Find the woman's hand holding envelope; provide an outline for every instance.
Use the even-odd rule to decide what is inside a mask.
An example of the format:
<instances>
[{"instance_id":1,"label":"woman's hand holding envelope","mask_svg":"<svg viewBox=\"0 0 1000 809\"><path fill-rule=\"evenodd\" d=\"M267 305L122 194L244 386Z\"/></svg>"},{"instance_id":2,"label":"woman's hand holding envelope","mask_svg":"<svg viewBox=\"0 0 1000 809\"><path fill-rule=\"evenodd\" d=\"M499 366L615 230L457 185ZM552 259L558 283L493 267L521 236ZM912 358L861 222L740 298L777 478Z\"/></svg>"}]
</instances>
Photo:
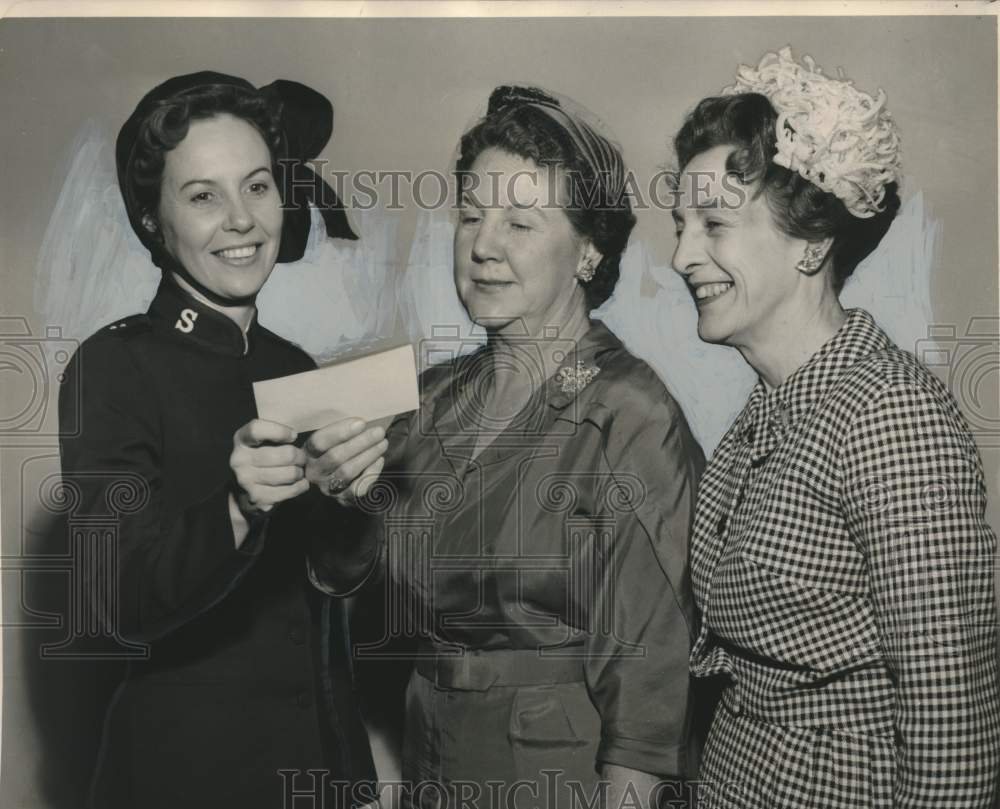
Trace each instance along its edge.
<instances>
[{"instance_id":1,"label":"woman's hand holding envelope","mask_svg":"<svg viewBox=\"0 0 1000 809\"><path fill-rule=\"evenodd\" d=\"M380 426L369 426L364 420L349 418L334 422L315 431L304 446L306 456L305 469L306 479L326 494L334 498L343 505L350 506L365 495L381 473L384 463L384 455L388 447L384 429Z\"/></svg>"},{"instance_id":2,"label":"woman's hand holding envelope","mask_svg":"<svg viewBox=\"0 0 1000 809\"><path fill-rule=\"evenodd\" d=\"M277 503L297 497L309 489L309 483L305 476L306 452L293 444L298 434L291 428L277 422L255 419L242 426L234 435L234 447L230 457L230 466L235 476L238 489L234 494L240 512L248 519L253 519L271 510Z\"/></svg>"}]
</instances>

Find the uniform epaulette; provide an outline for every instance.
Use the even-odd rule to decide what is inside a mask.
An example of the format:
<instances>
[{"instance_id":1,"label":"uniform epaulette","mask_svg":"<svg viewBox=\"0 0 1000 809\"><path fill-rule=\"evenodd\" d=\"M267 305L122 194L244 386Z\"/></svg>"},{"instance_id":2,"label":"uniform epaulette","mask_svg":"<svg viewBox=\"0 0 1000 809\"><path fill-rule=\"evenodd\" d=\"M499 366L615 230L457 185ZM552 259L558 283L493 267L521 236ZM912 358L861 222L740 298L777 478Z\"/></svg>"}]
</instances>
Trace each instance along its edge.
<instances>
[{"instance_id":1,"label":"uniform epaulette","mask_svg":"<svg viewBox=\"0 0 1000 809\"><path fill-rule=\"evenodd\" d=\"M139 313L118 320L105 327L103 331L123 336L147 331L151 327L151 322L147 313Z\"/></svg>"}]
</instances>

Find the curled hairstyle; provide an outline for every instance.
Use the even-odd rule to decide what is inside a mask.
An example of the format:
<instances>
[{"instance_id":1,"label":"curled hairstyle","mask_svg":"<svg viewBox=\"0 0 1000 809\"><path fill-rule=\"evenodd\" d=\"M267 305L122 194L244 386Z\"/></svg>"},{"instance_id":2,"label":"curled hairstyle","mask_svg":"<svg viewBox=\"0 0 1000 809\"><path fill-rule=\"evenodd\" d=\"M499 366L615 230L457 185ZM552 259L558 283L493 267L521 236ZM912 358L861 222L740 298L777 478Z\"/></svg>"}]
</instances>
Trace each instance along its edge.
<instances>
[{"instance_id":1,"label":"curled hairstyle","mask_svg":"<svg viewBox=\"0 0 1000 809\"><path fill-rule=\"evenodd\" d=\"M897 183L889 183L885 188L883 210L868 218L860 218L850 214L842 201L831 193L824 191L797 173L775 163L777 114L767 97L756 92L704 98L685 120L674 141L678 166L681 170L696 156L717 146L732 146L725 168L738 177L742 183L757 187L757 193L763 193L775 223L783 232L793 237L813 241L832 238L830 257L833 288L838 294L859 263L873 251L886 233L900 206Z\"/></svg>"},{"instance_id":2,"label":"curled hairstyle","mask_svg":"<svg viewBox=\"0 0 1000 809\"><path fill-rule=\"evenodd\" d=\"M612 295L620 274L620 261L636 219L631 208L631 202L624 188L608 188L608 172L599 171L583 152L579 140L545 109L556 109L569 120L574 118L555 98L536 88L506 87L496 89L491 96L487 115L462 136L456 170L459 193L469 188L469 177L472 165L482 152L494 148L532 162L541 167L559 170L563 176L569 202L564 210L576 233L589 239L602 256L591 281L580 281L589 309L597 308ZM622 164L620 150L584 123L574 120L573 124L586 132L586 137L599 142L604 151L612 150L618 163Z\"/></svg>"},{"instance_id":3,"label":"curled hairstyle","mask_svg":"<svg viewBox=\"0 0 1000 809\"><path fill-rule=\"evenodd\" d=\"M141 123L134 146L127 179L122 189L131 210L155 216L159 205L162 179L167 153L177 147L187 135L192 121L209 119L221 114L229 114L250 124L258 131L270 151L272 173L276 174L276 162L282 150L281 108L278 102L265 98L262 94L229 84L208 84L182 94L174 95L159 102L155 108Z\"/></svg>"}]
</instances>

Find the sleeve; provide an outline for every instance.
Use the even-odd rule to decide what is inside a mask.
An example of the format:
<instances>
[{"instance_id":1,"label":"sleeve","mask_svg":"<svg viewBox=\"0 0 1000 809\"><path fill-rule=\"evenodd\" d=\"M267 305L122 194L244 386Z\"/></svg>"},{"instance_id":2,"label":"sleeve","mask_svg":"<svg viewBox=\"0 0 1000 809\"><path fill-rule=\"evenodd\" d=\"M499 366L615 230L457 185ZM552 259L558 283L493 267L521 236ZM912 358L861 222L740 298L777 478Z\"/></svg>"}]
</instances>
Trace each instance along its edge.
<instances>
[{"instance_id":1,"label":"sleeve","mask_svg":"<svg viewBox=\"0 0 1000 809\"><path fill-rule=\"evenodd\" d=\"M343 507L333 499L311 491L309 496L313 499L309 549L307 556L307 572L311 584L321 592L334 597L348 597L353 595L380 572L383 545L377 517L360 508Z\"/></svg>"},{"instance_id":2,"label":"sleeve","mask_svg":"<svg viewBox=\"0 0 1000 809\"><path fill-rule=\"evenodd\" d=\"M322 592L335 597L350 597L369 582L380 579L384 572L385 544L382 515L395 499L392 480L404 461L413 414L408 413L395 418L386 431L389 447L382 475L356 507L341 506L337 501L318 492L310 492L314 499L313 525L307 558L308 577L313 586Z\"/></svg>"},{"instance_id":3,"label":"sleeve","mask_svg":"<svg viewBox=\"0 0 1000 809\"><path fill-rule=\"evenodd\" d=\"M254 524L240 548L236 548L229 510L229 488L226 484L207 494L203 500L183 510L169 511L164 507L158 406L151 394L152 389L136 366L123 340L116 338L95 343L85 343L69 363L59 397L60 422L80 424L75 435L60 435L60 448L64 486L77 498L76 514L83 519L113 520L114 543L111 557L95 554L92 564L111 566L103 575L117 585L110 596L102 585L102 574L93 571L87 588L90 600L108 631L123 639L144 642L165 636L227 596L262 549L266 520Z\"/></svg>"},{"instance_id":4,"label":"sleeve","mask_svg":"<svg viewBox=\"0 0 1000 809\"><path fill-rule=\"evenodd\" d=\"M646 402L644 409L628 406L618 409L606 440L605 457L608 483L601 498L604 521L609 529L595 606L594 629L589 638L585 668L588 687L602 718L602 736L597 755L598 764L612 764L662 776L685 777L691 775L689 740L691 714L688 657L694 629L694 610L688 570L688 544L698 476L705 462L700 449L692 437L681 411L670 399Z\"/></svg>"},{"instance_id":5,"label":"sleeve","mask_svg":"<svg viewBox=\"0 0 1000 809\"><path fill-rule=\"evenodd\" d=\"M1000 711L995 640L997 627L993 588L993 573L996 538L985 521L985 489L980 462L974 443L953 404L918 381L887 385L851 427L842 450L847 528L867 558L871 592L885 658L896 679L895 717L897 761L893 806L903 808L990 807L1000 768Z\"/></svg>"}]
</instances>

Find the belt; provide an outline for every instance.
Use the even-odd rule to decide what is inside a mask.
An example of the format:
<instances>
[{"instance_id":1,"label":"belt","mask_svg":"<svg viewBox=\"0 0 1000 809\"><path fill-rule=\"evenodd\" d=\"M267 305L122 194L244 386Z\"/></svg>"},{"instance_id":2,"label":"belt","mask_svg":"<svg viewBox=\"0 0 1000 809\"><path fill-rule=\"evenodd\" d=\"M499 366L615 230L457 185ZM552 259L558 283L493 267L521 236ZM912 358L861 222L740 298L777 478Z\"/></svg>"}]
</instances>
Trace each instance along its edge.
<instances>
[{"instance_id":1,"label":"belt","mask_svg":"<svg viewBox=\"0 0 1000 809\"><path fill-rule=\"evenodd\" d=\"M470 649L446 650L425 644L420 647L416 664L416 672L437 686L455 690L484 691L494 686L509 687L579 682L584 682L583 647L574 647L564 656L542 655L540 650L490 650Z\"/></svg>"}]
</instances>

